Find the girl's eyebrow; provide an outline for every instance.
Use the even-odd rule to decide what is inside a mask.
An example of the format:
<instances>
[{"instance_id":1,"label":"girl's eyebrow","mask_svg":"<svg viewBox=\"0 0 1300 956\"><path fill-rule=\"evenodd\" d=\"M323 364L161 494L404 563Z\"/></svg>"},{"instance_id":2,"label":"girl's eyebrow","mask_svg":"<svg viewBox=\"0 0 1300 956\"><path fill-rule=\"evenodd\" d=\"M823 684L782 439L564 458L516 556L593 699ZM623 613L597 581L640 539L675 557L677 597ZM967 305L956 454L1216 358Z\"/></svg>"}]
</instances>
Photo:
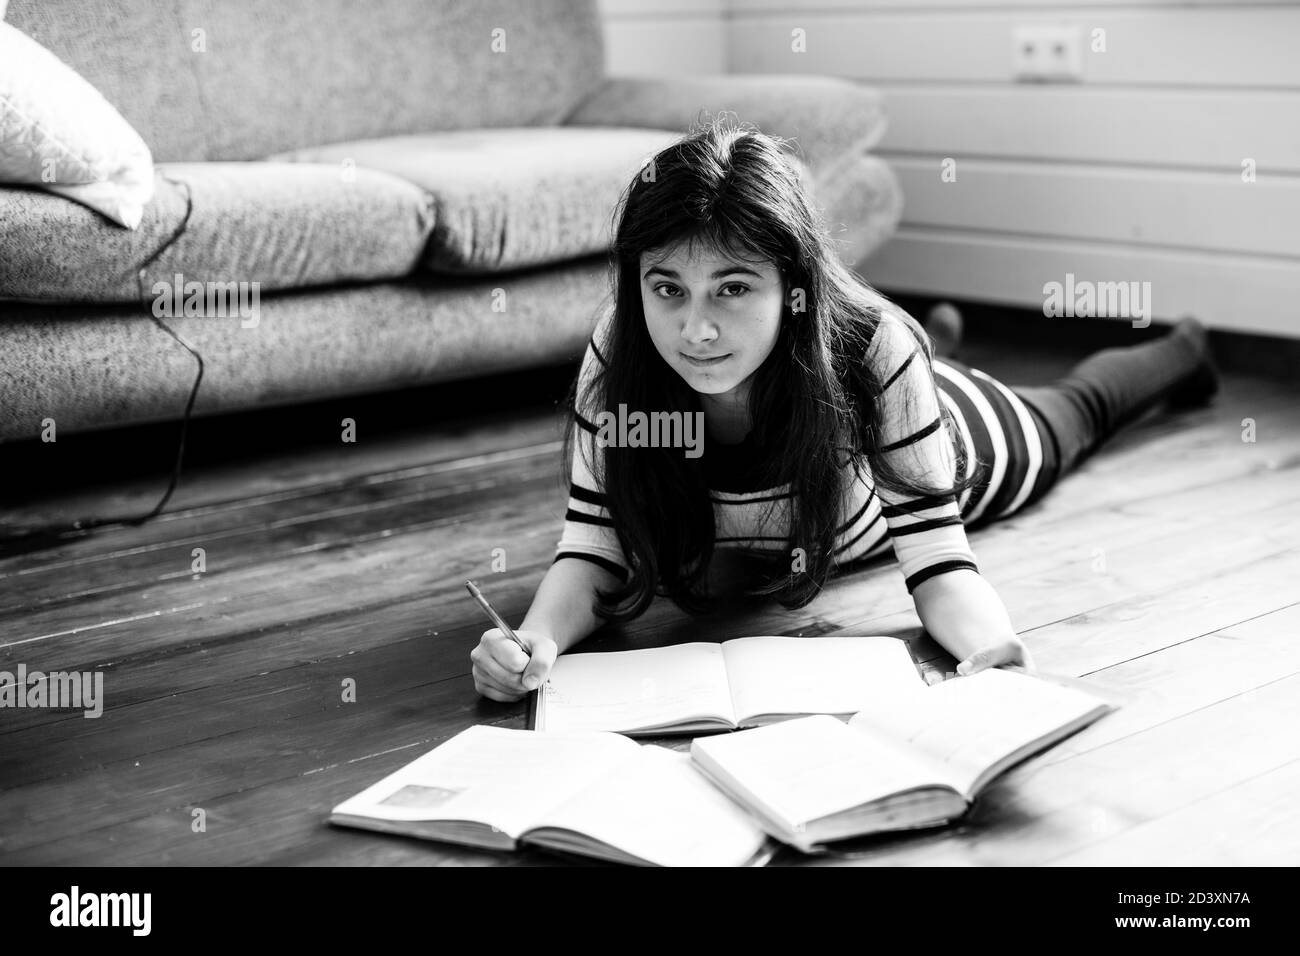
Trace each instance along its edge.
<instances>
[{"instance_id":1,"label":"girl's eyebrow","mask_svg":"<svg viewBox=\"0 0 1300 956\"><path fill-rule=\"evenodd\" d=\"M710 279L717 279L734 274L747 274L759 279L764 278L761 274L751 269L736 265L714 271L711 275ZM655 266L647 270L643 277L647 279L653 274L657 273L675 279L679 278L677 271Z\"/></svg>"}]
</instances>

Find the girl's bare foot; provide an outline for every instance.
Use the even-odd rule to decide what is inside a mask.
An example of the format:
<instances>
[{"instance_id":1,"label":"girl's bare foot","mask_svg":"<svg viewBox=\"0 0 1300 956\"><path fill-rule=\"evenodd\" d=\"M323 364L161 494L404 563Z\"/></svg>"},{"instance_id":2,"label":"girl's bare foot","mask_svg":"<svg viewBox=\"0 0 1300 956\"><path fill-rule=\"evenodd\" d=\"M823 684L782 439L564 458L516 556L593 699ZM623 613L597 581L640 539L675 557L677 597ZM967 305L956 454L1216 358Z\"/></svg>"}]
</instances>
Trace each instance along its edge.
<instances>
[{"instance_id":1,"label":"girl's bare foot","mask_svg":"<svg viewBox=\"0 0 1300 956\"><path fill-rule=\"evenodd\" d=\"M964 325L960 312L951 303L943 302L930 309L925 320L921 324L933 342L935 355L939 357L954 357L960 347L964 329Z\"/></svg>"},{"instance_id":2,"label":"girl's bare foot","mask_svg":"<svg viewBox=\"0 0 1300 956\"><path fill-rule=\"evenodd\" d=\"M1169 334L1183 337L1192 343L1201 360L1195 371L1168 396L1167 405L1172 408L1200 407L1209 404L1219 389L1220 376L1208 342L1208 331L1200 321L1191 316L1185 316L1177 322Z\"/></svg>"}]
</instances>

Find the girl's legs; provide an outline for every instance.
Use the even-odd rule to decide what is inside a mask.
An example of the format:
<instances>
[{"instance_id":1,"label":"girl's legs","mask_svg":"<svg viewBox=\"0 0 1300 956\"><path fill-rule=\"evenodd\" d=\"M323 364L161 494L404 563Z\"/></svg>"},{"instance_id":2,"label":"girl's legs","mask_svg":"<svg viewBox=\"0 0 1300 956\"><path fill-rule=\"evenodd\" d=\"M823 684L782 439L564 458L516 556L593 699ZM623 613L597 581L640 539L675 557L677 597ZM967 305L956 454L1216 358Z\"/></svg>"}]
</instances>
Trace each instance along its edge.
<instances>
[{"instance_id":1,"label":"girl's legs","mask_svg":"<svg viewBox=\"0 0 1300 956\"><path fill-rule=\"evenodd\" d=\"M1096 450L1119 429L1162 402L1189 403L1204 400L1217 389L1217 372L1208 351L1204 327L1188 318L1163 338L1131 346L1102 349L1082 361L1054 384L1046 386L1007 386L951 357L935 359L936 380L950 409L955 413L985 470L985 477L964 500L963 517L970 528L1005 517L1040 499L1057 481Z\"/></svg>"},{"instance_id":2,"label":"girl's legs","mask_svg":"<svg viewBox=\"0 0 1300 956\"><path fill-rule=\"evenodd\" d=\"M1217 389L1218 375L1209 353L1205 329L1196 320L1183 320L1164 337L1137 345L1102 349L1081 361L1052 386L1011 386L1013 392L1023 401L1037 420L1044 445L1044 458L1051 448L1051 477L1030 500L1042 496L1046 488L1090 456L1113 434L1151 409L1171 400L1176 404L1202 402Z\"/></svg>"}]
</instances>

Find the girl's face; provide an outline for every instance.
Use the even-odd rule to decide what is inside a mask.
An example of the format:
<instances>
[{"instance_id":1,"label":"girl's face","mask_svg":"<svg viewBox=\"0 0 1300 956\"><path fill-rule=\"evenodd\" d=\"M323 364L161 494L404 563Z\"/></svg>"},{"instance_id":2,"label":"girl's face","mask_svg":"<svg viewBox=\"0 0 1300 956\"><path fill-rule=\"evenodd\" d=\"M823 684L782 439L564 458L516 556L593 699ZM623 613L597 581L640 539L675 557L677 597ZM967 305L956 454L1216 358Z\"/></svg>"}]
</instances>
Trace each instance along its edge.
<instances>
[{"instance_id":1,"label":"girl's face","mask_svg":"<svg viewBox=\"0 0 1300 956\"><path fill-rule=\"evenodd\" d=\"M740 403L747 397L748 381L771 352L779 334L783 312L784 292L781 276L774 263L745 261L701 249L701 243L688 256L685 242L666 256L645 254L641 258L641 293L648 331L662 358L697 392Z\"/></svg>"}]
</instances>

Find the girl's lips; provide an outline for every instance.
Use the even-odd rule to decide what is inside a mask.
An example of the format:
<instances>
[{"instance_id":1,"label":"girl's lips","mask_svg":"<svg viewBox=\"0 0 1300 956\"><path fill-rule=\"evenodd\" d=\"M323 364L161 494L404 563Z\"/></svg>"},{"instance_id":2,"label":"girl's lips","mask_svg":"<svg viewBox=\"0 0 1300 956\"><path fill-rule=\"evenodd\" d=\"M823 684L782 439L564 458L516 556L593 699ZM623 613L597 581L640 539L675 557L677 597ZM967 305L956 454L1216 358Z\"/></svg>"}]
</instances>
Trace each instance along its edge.
<instances>
[{"instance_id":1,"label":"girl's lips","mask_svg":"<svg viewBox=\"0 0 1300 956\"><path fill-rule=\"evenodd\" d=\"M681 353L686 360L693 365L703 367L713 366L718 364L730 357L731 353L708 359L698 359L685 353Z\"/></svg>"}]
</instances>

